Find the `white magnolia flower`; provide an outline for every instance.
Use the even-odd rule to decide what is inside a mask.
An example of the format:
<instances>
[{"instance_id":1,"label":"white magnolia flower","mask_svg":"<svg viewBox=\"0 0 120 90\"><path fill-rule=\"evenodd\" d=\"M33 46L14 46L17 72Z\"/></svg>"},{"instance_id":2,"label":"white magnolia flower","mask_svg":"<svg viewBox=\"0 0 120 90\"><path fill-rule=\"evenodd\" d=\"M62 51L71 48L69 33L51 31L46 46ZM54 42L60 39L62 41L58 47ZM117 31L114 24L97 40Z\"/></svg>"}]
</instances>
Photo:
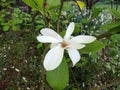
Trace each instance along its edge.
<instances>
[{"instance_id":1,"label":"white magnolia flower","mask_svg":"<svg viewBox=\"0 0 120 90\"><path fill-rule=\"evenodd\" d=\"M60 64L62 61L63 56L65 48L67 50L70 58L71 58L73 65L74 66L80 59L80 55L77 49L80 49L85 47L85 44L90 43L96 40L97 39L93 36L84 35L80 35L73 37L70 35L73 33L74 29L75 26L73 22L71 22L68 27L65 35L64 38L63 38L53 30L48 28L44 28L40 31L42 35L41 37L41 35L37 36L37 40L40 42L45 43L51 43L51 48L46 55L43 63L44 64L44 68L47 70L53 70L57 68Z\"/></svg>"}]
</instances>

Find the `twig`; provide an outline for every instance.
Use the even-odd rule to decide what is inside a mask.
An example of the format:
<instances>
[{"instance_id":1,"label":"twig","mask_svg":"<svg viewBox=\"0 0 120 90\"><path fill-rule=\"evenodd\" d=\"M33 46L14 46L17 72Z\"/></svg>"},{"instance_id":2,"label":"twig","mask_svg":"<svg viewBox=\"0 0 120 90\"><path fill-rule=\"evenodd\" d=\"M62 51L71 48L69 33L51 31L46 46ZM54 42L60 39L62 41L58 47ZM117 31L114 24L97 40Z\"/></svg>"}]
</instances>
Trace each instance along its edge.
<instances>
[{"instance_id":1,"label":"twig","mask_svg":"<svg viewBox=\"0 0 120 90\"><path fill-rule=\"evenodd\" d=\"M108 38L112 35L108 32L104 32L106 33L101 34L98 36L97 37L98 40L105 38Z\"/></svg>"},{"instance_id":2,"label":"twig","mask_svg":"<svg viewBox=\"0 0 120 90\"><path fill-rule=\"evenodd\" d=\"M82 18L83 16L83 14L81 8L80 9L78 2L77 4L77 0L73 0L77 5L81 13Z\"/></svg>"},{"instance_id":3,"label":"twig","mask_svg":"<svg viewBox=\"0 0 120 90\"><path fill-rule=\"evenodd\" d=\"M39 13L39 11L36 11L33 16L32 19L31 23L33 23L36 17ZM42 14L41 13L41 15L42 15Z\"/></svg>"},{"instance_id":4,"label":"twig","mask_svg":"<svg viewBox=\"0 0 120 90\"><path fill-rule=\"evenodd\" d=\"M58 16L57 25L57 31L59 34L60 28L60 23L59 25L61 13L63 7L64 1L65 0L61 0L61 3Z\"/></svg>"},{"instance_id":5,"label":"twig","mask_svg":"<svg viewBox=\"0 0 120 90\"><path fill-rule=\"evenodd\" d=\"M48 45L45 45L45 48L42 55L41 54L42 57L41 58L42 70L41 77L43 81L41 86L41 90L45 90L46 84L45 72L46 72L43 66L43 62L45 55L49 48ZM43 9L43 13L44 17L43 19L48 28L49 28L49 24L50 22L49 17L49 13L46 14L48 14L48 18L46 15L45 6L44 4L47 3L46 0L44 0Z\"/></svg>"},{"instance_id":6,"label":"twig","mask_svg":"<svg viewBox=\"0 0 120 90\"><path fill-rule=\"evenodd\" d=\"M45 72L46 72L43 66L43 62L45 55L48 50L49 49L47 45L45 45L45 49L42 55L41 54L42 57L41 58L42 70L41 68L42 72L41 75L42 81L41 90L45 90L45 85L46 87L45 83L46 85L45 81L46 82L45 76Z\"/></svg>"}]
</instances>

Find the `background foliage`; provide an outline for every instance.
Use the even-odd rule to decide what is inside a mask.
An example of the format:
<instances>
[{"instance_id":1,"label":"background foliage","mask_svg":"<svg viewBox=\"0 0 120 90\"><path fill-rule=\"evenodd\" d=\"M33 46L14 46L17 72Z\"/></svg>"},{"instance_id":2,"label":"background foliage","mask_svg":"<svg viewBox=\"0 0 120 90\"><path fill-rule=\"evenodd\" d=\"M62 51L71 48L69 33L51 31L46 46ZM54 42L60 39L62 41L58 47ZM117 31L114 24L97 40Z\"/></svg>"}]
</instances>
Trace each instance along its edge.
<instances>
[{"instance_id":1,"label":"background foliage","mask_svg":"<svg viewBox=\"0 0 120 90\"><path fill-rule=\"evenodd\" d=\"M54 83L53 79L59 81L63 80L64 83L57 82L60 90L62 86L66 90L119 90L120 88L120 29L120 23L119 0L92 0L91 3L87 0L83 0L86 5L83 9L78 7L74 0L65 0L64 2L61 0L55 0L55 3L53 3L53 0L49 0L45 3L44 8L40 6L45 0L38 1L40 0L1 0L0 5L0 89L3 90L51 90L53 89L58 90L58 87L56 89L56 83ZM70 59L68 58L67 53L62 64L67 64L63 62L67 60L69 68L64 67L64 69L59 67L56 71L46 73L43 68L42 63L44 56L43 56L49 48L49 46L41 44L36 40L36 36L39 35L39 30L45 27L49 27L57 31L63 36L68 25L68 23L74 21L76 26L74 35L81 34L86 34L93 35L97 37L96 41L92 43L87 45L84 49L80 50L82 57L79 63L75 67L71 67ZM54 76L52 80L48 77L50 76ZM55 77L53 73L57 73L56 78ZM61 74L61 69L65 75ZM47 75L47 77L44 76ZM69 78L69 83L68 81Z\"/></svg>"}]
</instances>

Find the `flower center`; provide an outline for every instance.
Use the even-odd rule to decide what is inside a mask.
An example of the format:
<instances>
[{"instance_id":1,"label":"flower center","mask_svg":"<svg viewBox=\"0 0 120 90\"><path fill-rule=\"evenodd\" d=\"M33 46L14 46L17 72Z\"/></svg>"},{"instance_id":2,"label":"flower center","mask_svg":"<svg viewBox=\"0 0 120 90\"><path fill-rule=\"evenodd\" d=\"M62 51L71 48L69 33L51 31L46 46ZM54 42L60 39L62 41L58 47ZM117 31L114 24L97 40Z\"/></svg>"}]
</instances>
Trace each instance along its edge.
<instances>
[{"instance_id":1,"label":"flower center","mask_svg":"<svg viewBox=\"0 0 120 90\"><path fill-rule=\"evenodd\" d=\"M65 48L68 44L64 42L62 42L61 45L62 48Z\"/></svg>"}]
</instances>

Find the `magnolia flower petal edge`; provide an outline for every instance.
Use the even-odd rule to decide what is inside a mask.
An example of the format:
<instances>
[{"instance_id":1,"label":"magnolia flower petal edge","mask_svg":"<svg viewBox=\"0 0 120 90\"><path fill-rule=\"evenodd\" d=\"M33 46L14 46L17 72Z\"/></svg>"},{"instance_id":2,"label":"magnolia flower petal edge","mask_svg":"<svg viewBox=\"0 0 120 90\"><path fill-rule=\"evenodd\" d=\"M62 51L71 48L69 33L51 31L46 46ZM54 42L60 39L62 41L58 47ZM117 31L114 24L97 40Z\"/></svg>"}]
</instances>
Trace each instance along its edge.
<instances>
[{"instance_id":1,"label":"magnolia flower petal edge","mask_svg":"<svg viewBox=\"0 0 120 90\"><path fill-rule=\"evenodd\" d=\"M80 59L80 55L78 51L78 50L70 48L68 49L67 50L70 58L71 58L73 65L74 67L75 65Z\"/></svg>"},{"instance_id":2,"label":"magnolia flower petal edge","mask_svg":"<svg viewBox=\"0 0 120 90\"><path fill-rule=\"evenodd\" d=\"M64 37L64 39L69 39L74 30L75 26L74 22L71 22L67 28L66 33Z\"/></svg>"},{"instance_id":3,"label":"magnolia flower petal edge","mask_svg":"<svg viewBox=\"0 0 120 90\"><path fill-rule=\"evenodd\" d=\"M74 42L81 43L85 44L90 43L96 40L96 37L87 35L81 35L74 37L69 41Z\"/></svg>"},{"instance_id":4,"label":"magnolia flower petal edge","mask_svg":"<svg viewBox=\"0 0 120 90\"><path fill-rule=\"evenodd\" d=\"M84 44L76 43L70 43L72 44L68 45L69 48L80 49L84 48L86 46Z\"/></svg>"},{"instance_id":5,"label":"magnolia flower petal edge","mask_svg":"<svg viewBox=\"0 0 120 90\"><path fill-rule=\"evenodd\" d=\"M55 38L48 36L38 36L37 39L39 42L46 43L56 43L61 42L59 41Z\"/></svg>"},{"instance_id":6,"label":"magnolia flower petal edge","mask_svg":"<svg viewBox=\"0 0 120 90\"><path fill-rule=\"evenodd\" d=\"M43 36L48 36L58 39L60 41L62 41L63 40L61 36L53 30L49 28L44 28L40 30L40 31Z\"/></svg>"},{"instance_id":7,"label":"magnolia flower petal edge","mask_svg":"<svg viewBox=\"0 0 120 90\"><path fill-rule=\"evenodd\" d=\"M48 70L54 70L55 69L61 64L64 52L64 48L63 50L60 46L57 46L49 50L45 57L43 64L45 69Z\"/></svg>"}]
</instances>

